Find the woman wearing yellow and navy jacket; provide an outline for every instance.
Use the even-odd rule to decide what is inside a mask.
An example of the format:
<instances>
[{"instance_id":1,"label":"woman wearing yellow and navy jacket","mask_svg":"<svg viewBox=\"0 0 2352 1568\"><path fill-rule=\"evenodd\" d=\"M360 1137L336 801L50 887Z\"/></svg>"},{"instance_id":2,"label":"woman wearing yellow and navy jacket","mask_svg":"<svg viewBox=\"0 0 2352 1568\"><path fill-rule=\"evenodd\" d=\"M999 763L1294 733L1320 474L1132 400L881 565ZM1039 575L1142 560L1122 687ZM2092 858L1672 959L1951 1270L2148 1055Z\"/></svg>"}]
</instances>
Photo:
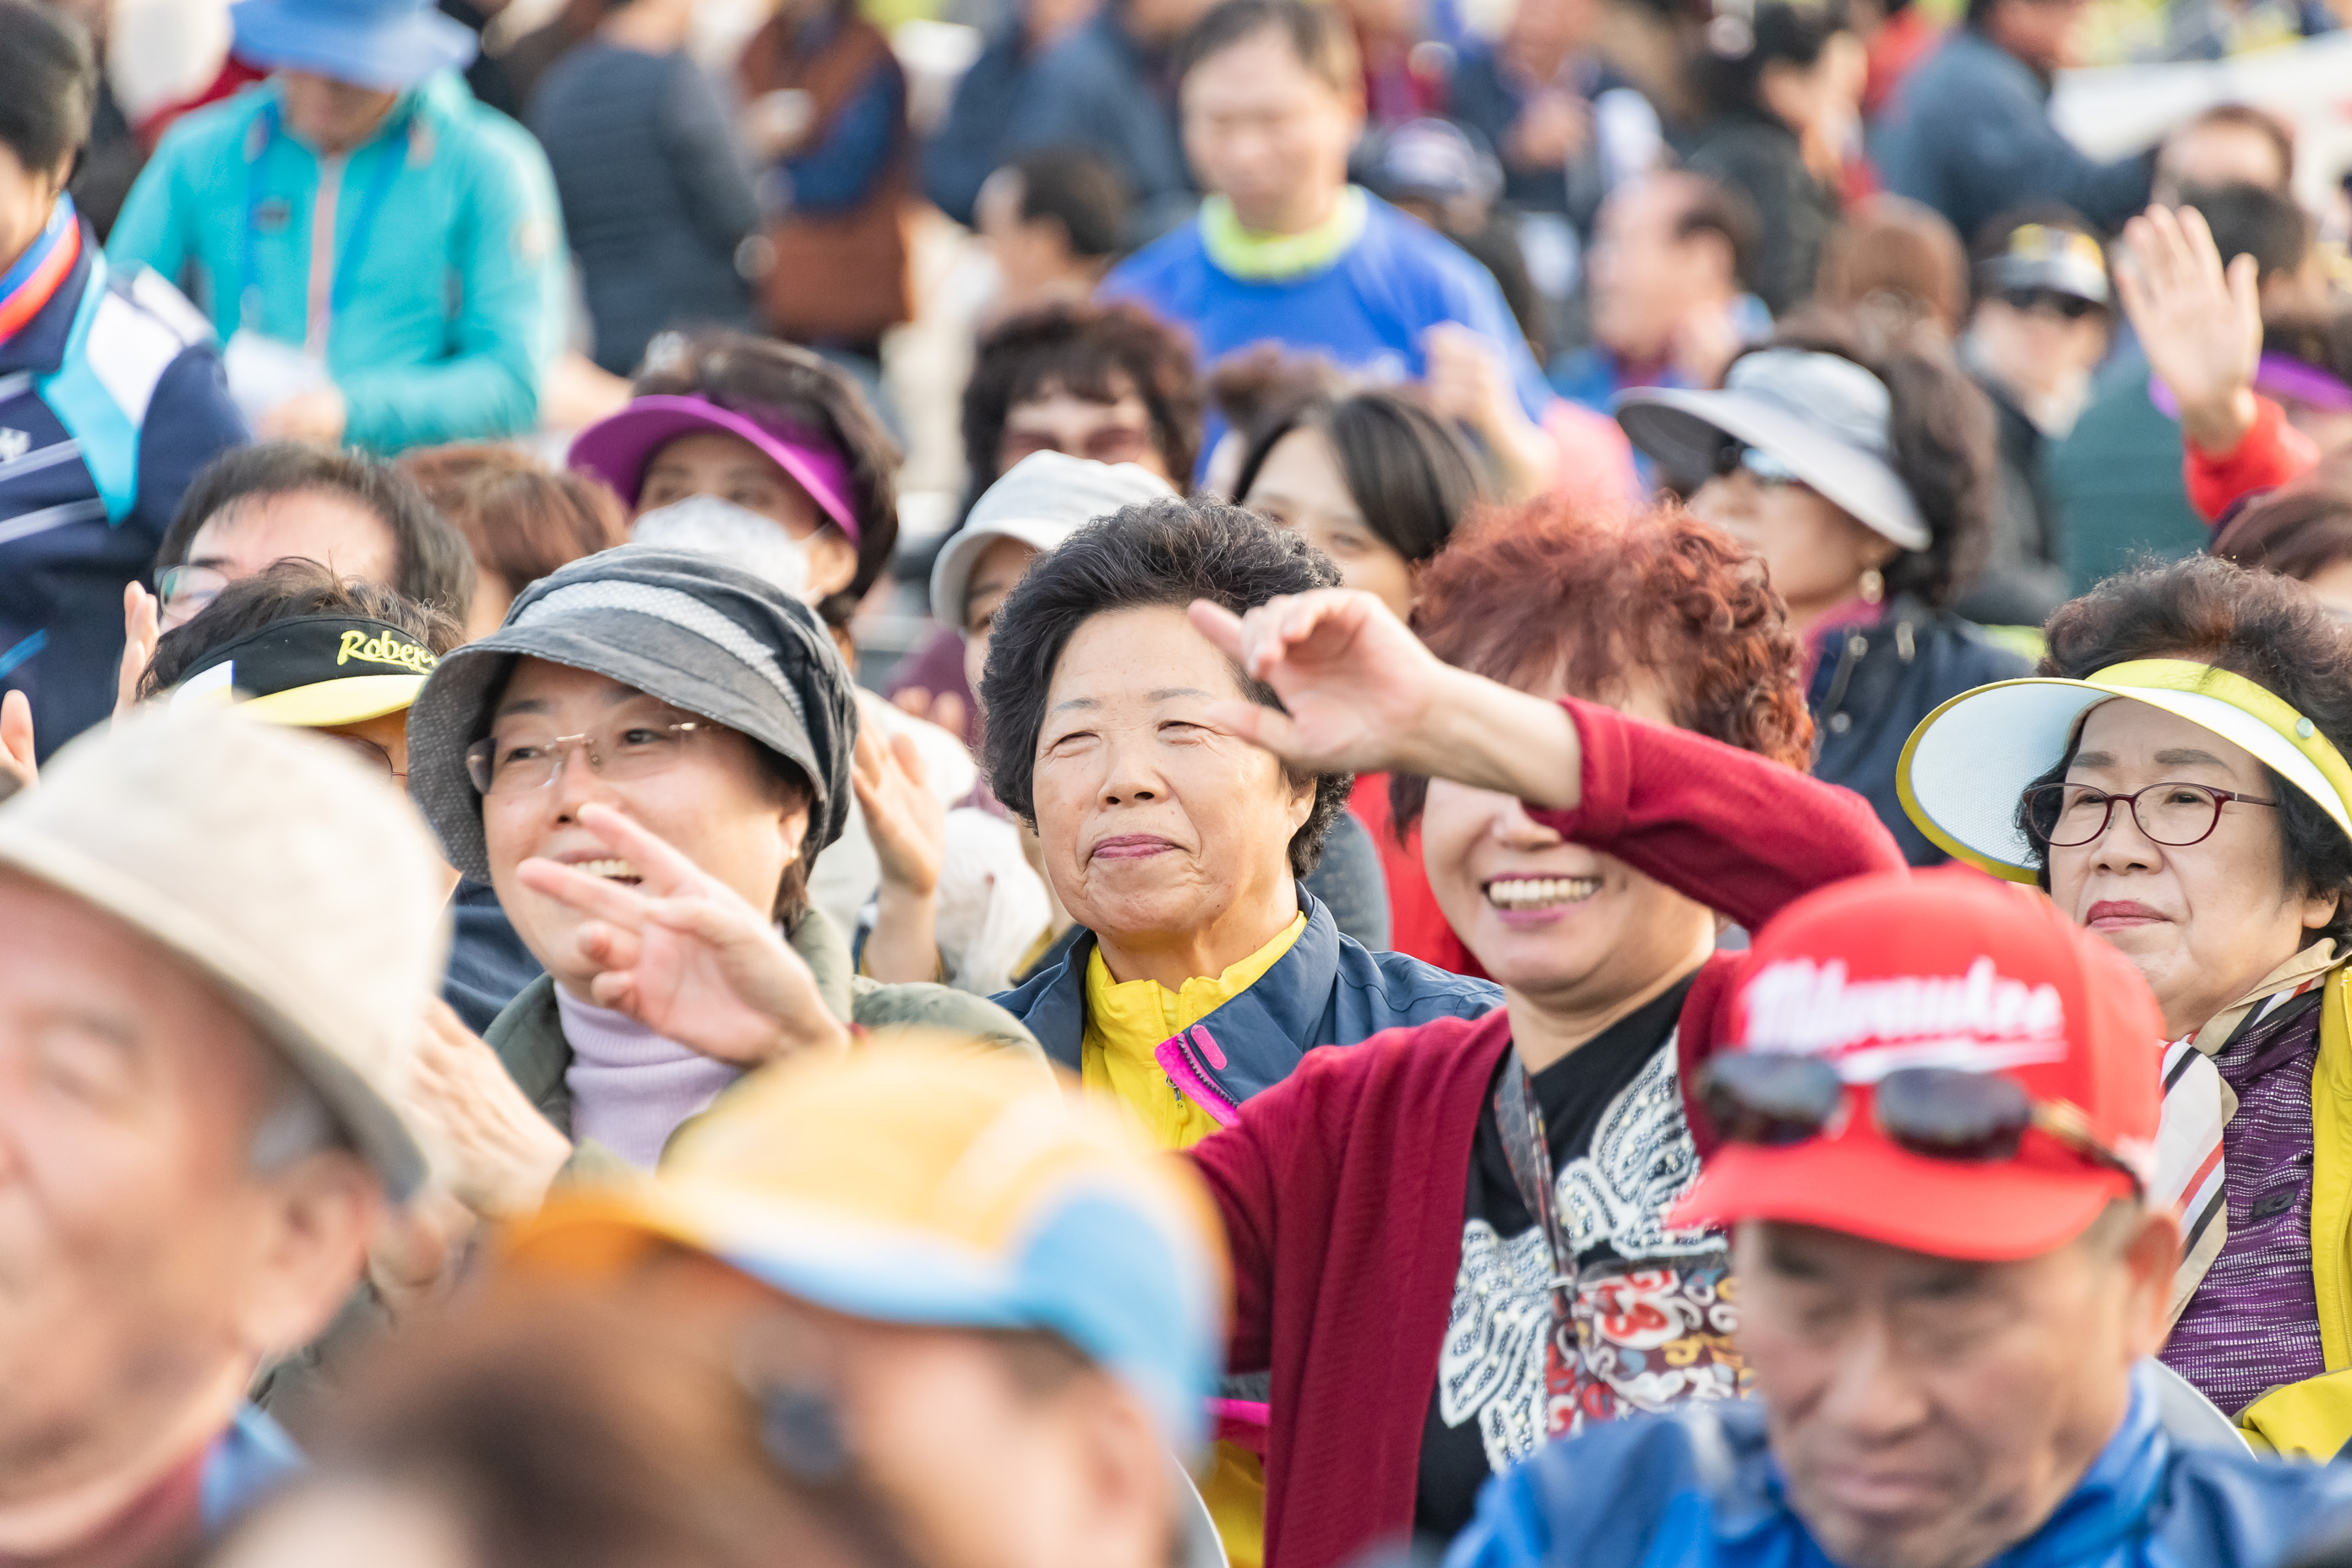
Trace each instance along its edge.
<instances>
[{"instance_id":1,"label":"woman wearing yellow and navy jacket","mask_svg":"<svg viewBox=\"0 0 2352 1568\"><path fill-rule=\"evenodd\" d=\"M108 243L116 263L142 262L186 288L209 314L261 434L347 443L382 453L465 439L498 439L534 428L543 373L562 346L565 255L551 174L538 143L516 122L474 100L458 74L478 47L474 37L421 0L243 0L232 9L236 56L272 71L271 80L174 123L131 190Z\"/></svg>"},{"instance_id":2,"label":"woman wearing yellow and navy jacket","mask_svg":"<svg viewBox=\"0 0 2352 1568\"><path fill-rule=\"evenodd\" d=\"M1977 689L1930 714L1906 748L1900 788L1914 820L1953 855L2010 879L2040 883L2069 916L2105 937L2144 973L2162 1007L2169 1046L2150 1045L2167 1090L2154 1195L2180 1203L2186 1254L2163 1359L2226 1411L2258 1445L2331 1458L2352 1430L2352 1281L2347 1281L2347 1226L2352 1224L2352 633L2294 581L2202 558L2116 577L2054 614L2039 677Z\"/></svg>"},{"instance_id":3,"label":"woman wearing yellow and navy jacket","mask_svg":"<svg viewBox=\"0 0 2352 1568\"><path fill-rule=\"evenodd\" d=\"M112 268L64 190L88 135L98 73L87 38L56 9L27 0L0 0L0 692L21 693L44 756L112 710L123 640L123 586L144 575L193 477L219 453L247 440L201 319L163 279L134 268Z\"/></svg>"}]
</instances>

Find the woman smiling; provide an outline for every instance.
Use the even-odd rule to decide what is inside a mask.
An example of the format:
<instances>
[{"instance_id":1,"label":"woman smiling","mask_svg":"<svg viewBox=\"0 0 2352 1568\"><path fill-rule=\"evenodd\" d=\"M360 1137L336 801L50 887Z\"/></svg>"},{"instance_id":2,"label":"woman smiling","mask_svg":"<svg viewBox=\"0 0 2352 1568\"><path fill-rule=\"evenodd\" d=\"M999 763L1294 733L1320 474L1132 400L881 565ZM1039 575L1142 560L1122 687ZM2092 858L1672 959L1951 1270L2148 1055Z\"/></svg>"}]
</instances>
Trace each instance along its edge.
<instances>
[{"instance_id":1,"label":"woman smiling","mask_svg":"<svg viewBox=\"0 0 2352 1568\"><path fill-rule=\"evenodd\" d=\"M2352 1432L2337 1387L2352 1360L2352 1277L2347 1274L2352 1180L2345 1134L2352 1121L2352 984L2347 981L2352 900L2352 634L2300 583L2205 557L2114 578L2055 613L2040 676L1967 692L1934 712L1912 737L1901 782L1907 810L1948 851L2001 878L2041 884L2066 914L2113 942L2147 978L2165 1015L2165 1121L2158 1147L2158 1195L2182 1199L2186 1259L2176 1290L2177 1322L2162 1357L2246 1428L2280 1447L2331 1457Z\"/></svg>"}]
</instances>

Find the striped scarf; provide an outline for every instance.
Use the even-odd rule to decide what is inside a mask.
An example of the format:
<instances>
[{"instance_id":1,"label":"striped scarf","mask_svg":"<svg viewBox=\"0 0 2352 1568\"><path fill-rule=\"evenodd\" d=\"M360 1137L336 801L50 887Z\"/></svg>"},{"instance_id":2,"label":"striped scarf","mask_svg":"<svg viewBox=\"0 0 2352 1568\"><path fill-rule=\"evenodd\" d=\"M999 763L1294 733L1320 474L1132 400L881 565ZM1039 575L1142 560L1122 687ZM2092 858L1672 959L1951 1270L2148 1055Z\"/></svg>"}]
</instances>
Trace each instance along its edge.
<instances>
[{"instance_id":1,"label":"striped scarf","mask_svg":"<svg viewBox=\"0 0 2352 1568\"><path fill-rule=\"evenodd\" d=\"M2236 1097L2221 1078L2211 1059L2251 1016L2265 1015L2323 984L2352 954L2338 954L2332 941L2323 941L2299 951L2247 994L2191 1034L2164 1046L2162 1060L2164 1096L2149 1200L2176 1209L2183 1230L2182 1261L2175 1277L2167 1321L2177 1320L2220 1252L2227 1236L2222 1131L2237 1110Z\"/></svg>"}]
</instances>

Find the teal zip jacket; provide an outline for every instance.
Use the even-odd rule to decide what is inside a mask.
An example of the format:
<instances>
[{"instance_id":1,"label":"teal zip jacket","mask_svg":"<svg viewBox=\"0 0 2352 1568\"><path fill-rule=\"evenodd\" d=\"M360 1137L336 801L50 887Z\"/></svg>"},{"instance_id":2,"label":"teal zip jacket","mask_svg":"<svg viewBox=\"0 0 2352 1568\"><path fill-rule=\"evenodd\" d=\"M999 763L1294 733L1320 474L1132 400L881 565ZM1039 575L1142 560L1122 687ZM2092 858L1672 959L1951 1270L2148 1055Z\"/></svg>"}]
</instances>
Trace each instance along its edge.
<instances>
[{"instance_id":1,"label":"teal zip jacket","mask_svg":"<svg viewBox=\"0 0 2352 1568\"><path fill-rule=\"evenodd\" d=\"M477 102L455 73L443 73L401 98L373 138L341 160L333 213L335 266L325 344L327 371L348 404L347 442L383 453L462 439L494 439L530 432L536 421L541 377L561 346L564 303L562 233L551 174L537 142L517 123ZM282 127L277 87L266 84L187 116L171 129L134 184L108 242L111 260L149 264L205 308L225 344L242 327L298 346L309 337L314 216L321 200L322 159Z\"/></svg>"}]
</instances>

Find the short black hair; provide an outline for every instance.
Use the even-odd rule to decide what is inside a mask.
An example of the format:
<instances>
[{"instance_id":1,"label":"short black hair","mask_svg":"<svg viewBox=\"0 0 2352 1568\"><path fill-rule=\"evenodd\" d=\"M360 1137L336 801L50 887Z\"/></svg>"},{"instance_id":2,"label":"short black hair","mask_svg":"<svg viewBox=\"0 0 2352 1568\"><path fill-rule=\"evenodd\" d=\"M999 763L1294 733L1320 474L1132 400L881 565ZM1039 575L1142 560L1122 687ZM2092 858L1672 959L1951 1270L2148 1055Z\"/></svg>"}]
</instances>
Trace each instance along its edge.
<instances>
[{"instance_id":1,"label":"short black hair","mask_svg":"<svg viewBox=\"0 0 2352 1568\"><path fill-rule=\"evenodd\" d=\"M2203 215L2225 265L2240 254L2254 255L2262 278L2293 273L2303 266L2315 242L2315 228L2310 216L2286 193L2242 181L2224 184L2184 187L2180 202Z\"/></svg>"},{"instance_id":2,"label":"short black hair","mask_svg":"<svg viewBox=\"0 0 2352 1568\"><path fill-rule=\"evenodd\" d=\"M1717 112L1748 110L1769 120L1777 119L1762 100L1762 81L1766 68L1778 63L1808 69L1816 64L1837 34L1851 31L1851 21L1842 0L1800 5L1786 0L1763 0L1746 21L1730 13L1720 16L1707 28L1691 66L1693 84L1701 99Z\"/></svg>"},{"instance_id":3,"label":"short black hair","mask_svg":"<svg viewBox=\"0 0 2352 1568\"><path fill-rule=\"evenodd\" d=\"M417 484L392 464L358 452L282 439L229 450L200 471L189 486L157 554L156 573L184 563L195 536L206 521L242 500L319 490L346 499L378 517L395 541L394 580L385 585L419 605L442 611L462 621L470 608L478 571L463 535L434 508Z\"/></svg>"},{"instance_id":4,"label":"short black hair","mask_svg":"<svg viewBox=\"0 0 2352 1568\"><path fill-rule=\"evenodd\" d=\"M1240 508L1210 501L1168 498L1128 507L1087 525L1033 564L998 611L980 693L987 717L982 756L994 795L1034 829L1034 768L1050 682L1063 651L1079 626L1097 615L1209 600L1239 614L1282 595L1339 585L1339 573L1329 561L1295 534ZM1292 874L1303 878L1318 863L1325 837L1349 798L1352 774L1317 774L1313 809L1289 842ZM1269 708L1280 706L1270 687L1239 676L1235 677L1251 700ZM1309 777L1285 765L1285 774L1295 785Z\"/></svg>"},{"instance_id":5,"label":"short black hair","mask_svg":"<svg viewBox=\"0 0 2352 1568\"><path fill-rule=\"evenodd\" d=\"M2341 751L2352 752L2352 626L2337 619L2300 582L2202 554L2112 576L2056 611L2047 625L2042 675L2082 679L2116 664L2156 658L2190 660L2236 673L2288 703ZM2320 805L2265 765L2270 795L2279 803L2288 885L2299 893L2340 895L2335 918L2326 927L2306 933L2306 942L2352 936L2352 839ZM2063 781L2079 743L2079 737L2034 784ZM2047 849L2027 830L2042 863L2040 881L2048 889ZM2027 826L2021 802L2018 825Z\"/></svg>"},{"instance_id":6,"label":"short black hair","mask_svg":"<svg viewBox=\"0 0 2352 1568\"><path fill-rule=\"evenodd\" d=\"M336 616L380 621L399 628L438 657L464 641L463 625L447 612L415 603L391 588L353 578L340 577L323 563L296 558L281 561L250 577L229 584L193 619L162 636L141 684L142 696L152 696L175 685L213 653L282 620L307 616Z\"/></svg>"},{"instance_id":7,"label":"short black hair","mask_svg":"<svg viewBox=\"0 0 2352 1568\"><path fill-rule=\"evenodd\" d=\"M1097 154L1083 148L1059 145L1040 148L1019 156L997 172L1016 178L1020 194L1019 216L1023 222L1055 221L1062 226L1073 254L1087 260L1105 260L1121 253L1133 199L1119 171Z\"/></svg>"},{"instance_id":8,"label":"short black hair","mask_svg":"<svg viewBox=\"0 0 2352 1568\"><path fill-rule=\"evenodd\" d=\"M1361 91L1360 55L1349 22L1334 6L1316 0L1223 0L1202 16L1184 37L1176 52L1175 78L1180 83L1207 59L1263 33L1273 32L1283 37L1307 72L1339 93L1352 94Z\"/></svg>"},{"instance_id":9,"label":"short black hair","mask_svg":"<svg viewBox=\"0 0 2352 1568\"><path fill-rule=\"evenodd\" d=\"M1189 482L1202 439L1205 394L1192 342L1185 332L1133 301L1052 303L1009 317L981 336L961 403L961 431L971 481L970 500L975 500L996 479L1005 424L1013 407L1058 390L1087 400L1111 403L1121 395L1121 382L1143 400L1151 421L1153 441L1177 486Z\"/></svg>"},{"instance_id":10,"label":"short black hair","mask_svg":"<svg viewBox=\"0 0 2352 1568\"><path fill-rule=\"evenodd\" d=\"M98 85L98 68L90 42L81 25L52 6L26 0L0 0L0 140L29 174L53 172L80 151L89 139Z\"/></svg>"},{"instance_id":11,"label":"short black hair","mask_svg":"<svg viewBox=\"0 0 2352 1568\"><path fill-rule=\"evenodd\" d=\"M856 573L848 586L828 596L815 607L829 626L845 627L857 605L887 569L897 548L898 522L896 476L901 453L856 384L846 373L807 348L740 331L721 330L679 338L666 334L656 338L634 387L636 395L695 395L762 424L784 423L812 429L838 449L850 469L850 506L857 524Z\"/></svg>"},{"instance_id":12,"label":"short black hair","mask_svg":"<svg viewBox=\"0 0 2352 1568\"><path fill-rule=\"evenodd\" d=\"M1463 517L1484 498L1478 463L1454 427L1410 397L1386 390L1309 400L1255 431L1237 473L1234 497L1244 504L1275 447L1297 430L1314 430L1328 443L1351 497L1375 535L1410 564L1427 561L1444 546Z\"/></svg>"},{"instance_id":13,"label":"short black hair","mask_svg":"<svg viewBox=\"0 0 2352 1568\"><path fill-rule=\"evenodd\" d=\"M1997 414L1989 398L1946 353L1907 335L1880 342L1858 323L1822 309L1792 313L1762 348L1794 348L1846 358L1869 371L1889 389L1891 460L1930 533L1926 549L1903 552L1881 569L1887 595L1907 594L1931 605L1941 605L1976 576L1990 548L1992 497L1998 473Z\"/></svg>"}]
</instances>

